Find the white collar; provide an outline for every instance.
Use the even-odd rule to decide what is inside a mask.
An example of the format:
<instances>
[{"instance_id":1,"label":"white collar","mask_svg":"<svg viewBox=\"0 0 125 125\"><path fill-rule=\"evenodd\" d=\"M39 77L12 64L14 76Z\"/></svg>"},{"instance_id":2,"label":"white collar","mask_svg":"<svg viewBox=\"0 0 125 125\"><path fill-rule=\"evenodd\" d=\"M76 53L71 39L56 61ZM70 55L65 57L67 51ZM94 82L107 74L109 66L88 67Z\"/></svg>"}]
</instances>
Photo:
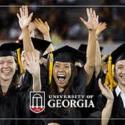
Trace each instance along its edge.
<instances>
[{"instance_id":1,"label":"white collar","mask_svg":"<svg viewBox=\"0 0 125 125\"><path fill-rule=\"evenodd\" d=\"M115 90L117 96L119 96L119 95L122 91L118 85Z\"/></svg>"},{"instance_id":2,"label":"white collar","mask_svg":"<svg viewBox=\"0 0 125 125\"><path fill-rule=\"evenodd\" d=\"M122 91L118 85L115 90L117 96L119 96L119 93L123 102L124 107L125 109L125 92L122 92Z\"/></svg>"}]
</instances>

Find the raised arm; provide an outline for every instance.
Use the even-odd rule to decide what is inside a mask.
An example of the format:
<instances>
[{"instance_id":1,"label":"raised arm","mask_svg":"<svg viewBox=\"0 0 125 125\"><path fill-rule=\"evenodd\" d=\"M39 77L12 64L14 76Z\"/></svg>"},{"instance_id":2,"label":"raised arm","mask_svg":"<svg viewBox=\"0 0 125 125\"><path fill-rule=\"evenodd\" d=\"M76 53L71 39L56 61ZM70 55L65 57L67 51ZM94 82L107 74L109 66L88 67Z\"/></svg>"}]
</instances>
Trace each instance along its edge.
<instances>
[{"instance_id":1,"label":"raised arm","mask_svg":"<svg viewBox=\"0 0 125 125\"><path fill-rule=\"evenodd\" d=\"M99 73L101 68L102 61L101 56L100 47L98 39L98 37L102 31L103 32L106 28L106 23L99 23L99 24L96 31L96 48L95 61L95 67L96 75L97 77Z\"/></svg>"},{"instance_id":2,"label":"raised arm","mask_svg":"<svg viewBox=\"0 0 125 125\"><path fill-rule=\"evenodd\" d=\"M102 85L101 80L100 78L99 81L99 87L103 96L104 96L108 99L107 100L106 104L102 111L101 120L101 125L108 125L109 120L111 116L112 110L114 99L113 93L112 92L109 88L108 86L104 85Z\"/></svg>"},{"instance_id":3,"label":"raised arm","mask_svg":"<svg viewBox=\"0 0 125 125\"><path fill-rule=\"evenodd\" d=\"M29 16L28 11L28 7L26 6L22 6L22 8L20 8L20 13L17 13L17 15L19 22L20 27L22 31L23 43L24 49L26 52L30 52L34 51L34 47L31 41L29 29L28 31L28 27L31 21L33 14L32 12Z\"/></svg>"},{"instance_id":4,"label":"raised arm","mask_svg":"<svg viewBox=\"0 0 125 125\"><path fill-rule=\"evenodd\" d=\"M84 65L85 71L86 71L88 76L87 83L86 85L88 85L92 77L94 70L95 65L95 61L96 45L96 31L98 24L98 17L95 12L95 11L90 8L90 9L87 8L86 10L88 18L88 21L85 21L81 16L80 18L81 20L88 30L88 42L86 56L87 60L85 66Z\"/></svg>"},{"instance_id":5,"label":"raised arm","mask_svg":"<svg viewBox=\"0 0 125 125\"><path fill-rule=\"evenodd\" d=\"M32 75L33 79L33 84L32 89L35 91L40 91L41 89L41 85L40 72L39 59L40 55L39 57L39 52L36 51L31 40L30 36L30 32L28 28L32 18L33 14L32 12L29 16L28 11L28 7L26 6L22 6L22 8L20 8L20 13L17 13L17 16L19 20L19 24L22 31L23 43L23 45L25 53L24 57L26 61L26 68L31 75Z\"/></svg>"}]
</instances>

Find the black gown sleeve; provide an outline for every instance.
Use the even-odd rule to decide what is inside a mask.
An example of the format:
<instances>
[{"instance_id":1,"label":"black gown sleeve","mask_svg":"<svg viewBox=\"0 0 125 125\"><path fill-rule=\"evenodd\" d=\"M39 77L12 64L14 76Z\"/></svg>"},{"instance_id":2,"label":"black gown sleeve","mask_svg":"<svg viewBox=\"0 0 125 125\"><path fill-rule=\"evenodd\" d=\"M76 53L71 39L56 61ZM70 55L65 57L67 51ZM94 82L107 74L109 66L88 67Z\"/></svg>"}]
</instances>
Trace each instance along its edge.
<instances>
[{"instance_id":1,"label":"black gown sleeve","mask_svg":"<svg viewBox=\"0 0 125 125\"><path fill-rule=\"evenodd\" d=\"M86 78L86 73L83 68L82 66L82 68L78 67L77 68L77 74L75 78L74 79L73 83L71 87L71 94L78 95L84 95L85 94L85 90Z\"/></svg>"}]
</instances>

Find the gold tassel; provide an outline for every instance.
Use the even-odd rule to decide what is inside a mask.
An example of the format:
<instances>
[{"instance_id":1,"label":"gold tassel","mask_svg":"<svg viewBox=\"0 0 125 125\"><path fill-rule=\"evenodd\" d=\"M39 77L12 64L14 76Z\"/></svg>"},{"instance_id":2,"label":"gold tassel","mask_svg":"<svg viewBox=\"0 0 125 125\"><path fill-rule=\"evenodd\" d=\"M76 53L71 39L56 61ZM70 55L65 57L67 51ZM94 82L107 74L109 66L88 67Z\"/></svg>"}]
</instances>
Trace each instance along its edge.
<instances>
[{"instance_id":1,"label":"gold tassel","mask_svg":"<svg viewBox=\"0 0 125 125\"><path fill-rule=\"evenodd\" d=\"M113 57L109 56L108 64L108 68L109 78L109 88L112 89L112 58Z\"/></svg>"},{"instance_id":2,"label":"gold tassel","mask_svg":"<svg viewBox=\"0 0 125 125\"><path fill-rule=\"evenodd\" d=\"M107 74L106 72L105 83L104 84L108 85L111 91L116 85L117 85L114 79L114 65L112 63L112 58L113 57L109 56L108 61Z\"/></svg>"},{"instance_id":3,"label":"gold tassel","mask_svg":"<svg viewBox=\"0 0 125 125\"><path fill-rule=\"evenodd\" d=\"M17 60L20 70L21 75L24 71L23 64L22 66L21 59L21 50L20 49L21 48L17 49Z\"/></svg>"},{"instance_id":4,"label":"gold tassel","mask_svg":"<svg viewBox=\"0 0 125 125\"><path fill-rule=\"evenodd\" d=\"M117 84L115 80L113 79L115 76L115 72L114 74L115 69L114 71L115 66L116 65L112 64L112 76L113 88L117 86Z\"/></svg>"},{"instance_id":5,"label":"gold tassel","mask_svg":"<svg viewBox=\"0 0 125 125\"><path fill-rule=\"evenodd\" d=\"M49 57L49 84L51 84L52 79L53 67L53 63L54 57L53 59L53 54L54 53L50 52Z\"/></svg>"}]
</instances>

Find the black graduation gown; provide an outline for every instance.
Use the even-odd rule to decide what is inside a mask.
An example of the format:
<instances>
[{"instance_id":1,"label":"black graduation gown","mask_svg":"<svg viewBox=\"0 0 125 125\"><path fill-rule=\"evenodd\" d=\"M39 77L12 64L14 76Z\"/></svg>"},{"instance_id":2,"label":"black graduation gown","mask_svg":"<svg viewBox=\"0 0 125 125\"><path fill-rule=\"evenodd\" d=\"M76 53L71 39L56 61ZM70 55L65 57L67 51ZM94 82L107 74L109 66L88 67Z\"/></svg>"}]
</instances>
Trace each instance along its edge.
<instances>
[{"instance_id":1,"label":"black graduation gown","mask_svg":"<svg viewBox=\"0 0 125 125\"><path fill-rule=\"evenodd\" d=\"M90 81L88 86L86 88L86 94L92 94L96 96L97 98L98 96L101 92L98 85L98 80L101 79L103 84L105 80L105 75L103 71L104 70L100 70L100 71L98 75L99 76L95 76L95 70L92 77Z\"/></svg>"},{"instance_id":2,"label":"black graduation gown","mask_svg":"<svg viewBox=\"0 0 125 125\"><path fill-rule=\"evenodd\" d=\"M92 109L90 113L92 113L98 109L98 107L96 106L98 106L97 102L100 94L101 94L101 92L98 85L98 81L101 77L102 83L104 83L105 77L105 75L103 71L101 70L97 77L96 78L95 73L94 71L93 76L91 80L89 85L86 90L86 94L94 95L93 101L95 105L95 109L93 111Z\"/></svg>"},{"instance_id":3,"label":"black graduation gown","mask_svg":"<svg viewBox=\"0 0 125 125\"><path fill-rule=\"evenodd\" d=\"M79 119L75 119L75 120L72 118L82 118L81 109L77 108L71 108L73 109L69 108L71 109L59 108L60 109L54 108L55 109L48 108L47 111L47 117L49 118L53 118L52 120L46 121L46 125L47 124L51 122L56 122L61 124L62 125L70 125L68 124L75 125L80 125L80 121ZM75 77L70 89L69 95L84 95L85 93L85 88L86 76L83 70L83 68L77 68L78 73L76 77ZM58 92L55 94L60 95L64 95L64 92L60 93ZM68 117L71 120L67 120ZM60 120L61 117L62 120ZM58 118L59 118L59 119L55 119ZM47 93L49 93L48 91Z\"/></svg>"},{"instance_id":4,"label":"black graduation gown","mask_svg":"<svg viewBox=\"0 0 125 125\"><path fill-rule=\"evenodd\" d=\"M0 88L0 113L1 111L0 116L0 125L28 125L29 121L21 121L20 118L27 118L28 116L26 111L27 111L28 108L29 110L29 106L28 104L30 103L27 103L29 99L29 90L30 90L29 88L26 92L25 88L24 90L22 90L11 83L7 92L5 95L3 95L1 87Z\"/></svg>"},{"instance_id":5,"label":"black graduation gown","mask_svg":"<svg viewBox=\"0 0 125 125\"><path fill-rule=\"evenodd\" d=\"M80 123L80 121L75 118L81 118L81 113L80 109L76 108L69 109L61 108L56 108L52 109L50 108L46 108L47 111L45 112L47 113L46 117L52 119L50 120L46 120L46 125L49 123L54 122L56 122L62 125L70 125L68 124L75 125L79 125ZM62 93L58 93L57 95L63 95L63 91ZM73 119L74 117L75 119L76 120Z\"/></svg>"},{"instance_id":6,"label":"black graduation gown","mask_svg":"<svg viewBox=\"0 0 125 125\"><path fill-rule=\"evenodd\" d=\"M97 80L96 82L97 78L95 76L95 72L94 72L89 84L86 88L86 95L93 95L93 101L95 106L96 104L96 100L97 98L96 99L97 95L96 90L95 91L96 87L96 84ZM84 108L82 112L83 112L83 117L85 118L89 117L90 118L91 117L91 112L92 114L95 110L95 108L90 108L88 109L85 110ZM89 115L90 115L90 116L89 116Z\"/></svg>"},{"instance_id":7,"label":"black graduation gown","mask_svg":"<svg viewBox=\"0 0 125 125\"><path fill-rule=\"evenodd\" d=\"M120 125L118 124L122 125L125 125L125 110L122 99L119 93L119 96L117 96L115 90L113 92L114 96L114 100L113 107L112 111L111 118L108 125Z\"/></svg>"},{"instance_id":8,"label":"black graduation gown","mask_svg":"<svg viewBox=\"0 0 125 125\"><path fill-rule=\"evenodd\" d=\"M4 95L3 95L1 87L0 88L0 125L17 125L17 123L16 119L18 116L18 112L17 108L18 102L18 93L16 87L12 84L10 84L9 88L6 94Z\"/></svg>"},{"instance_id":9,"label":"black graduation gown","mask_svg":"<svg viewBox=\"0 0 125 125\"><path fill-rule=\"evenodd\" d=\"M120 93L118 97L116 94L115 89L113 90L114 100L111 116L110 119L108 123L108 125L120 125L118 124L122 125L125 125L125 108L124 108L122 100L120 95ZM99 95L98 102L98 108L100 112L101 113L106 104L107 99L103 96L101 95ZM102 121L100 120L99 120L100 122ZM101 119L101 114L100 117ZM100 125L99 123L98 125Z\"/></svg>"},{"instance_id":10,"label":"black graduation gown","mask_svg":"<svg viewBox=\"0 0 125 125\"><path fill-rule=\"evenodd\" d=\"M98 96L100 93L100 91L98 85L98 79L103 76L101 75L103 74L101 70L97 77L95 76L95 72L94 72L89 84L86 88L86 95L93 95L92 101L93 101L95 107L93 108L94 107L87 108L83 108L82 111L82 117L85 118L81 121L81 125L85 124L88 125L92 125L90 124L97 125L99 124L99 120L96 119L100 118L101 113L100 112L99 110L98 112L98 105L97 100L98 102Z\"/></svg>"}]
</instances>

